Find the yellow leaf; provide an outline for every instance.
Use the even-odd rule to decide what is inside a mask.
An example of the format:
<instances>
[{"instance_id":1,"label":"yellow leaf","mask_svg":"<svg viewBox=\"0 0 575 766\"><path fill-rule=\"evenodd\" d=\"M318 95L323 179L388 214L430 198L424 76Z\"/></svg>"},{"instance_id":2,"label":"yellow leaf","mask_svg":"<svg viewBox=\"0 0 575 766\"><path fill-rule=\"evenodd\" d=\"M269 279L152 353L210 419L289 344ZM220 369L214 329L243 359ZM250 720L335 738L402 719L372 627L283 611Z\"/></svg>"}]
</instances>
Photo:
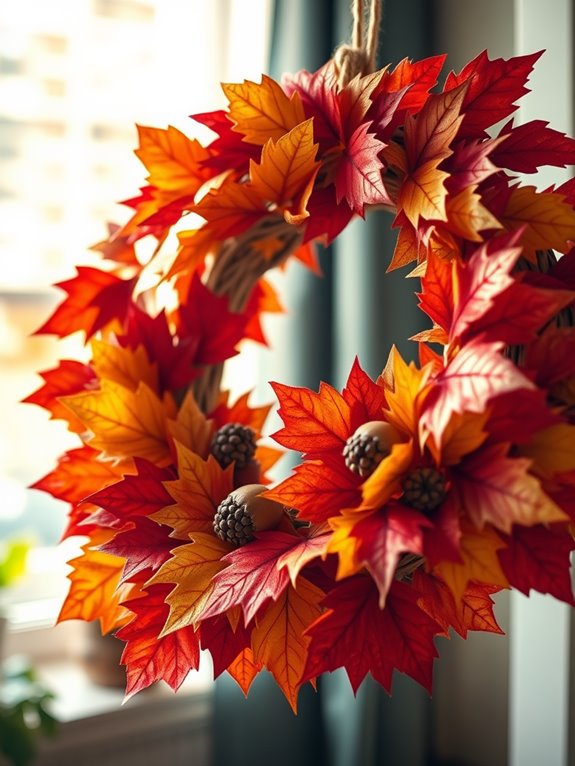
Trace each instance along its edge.
<instances>
[{"instance_id":1,"label":"yellow leaf","mask_svg":"<svg viewBox=\"0 0 575 766\"><path fill-rule=\"evenodd\" d=\"M512 190L503 216L501 220L505 227L510 231L525 227L521 237L521 243L527 248L534 250L551 248L563 252L567 249L569 240L575 240L575 209L565 201L565 197L559 193L547 192L538 192L534 186L517 187Z\"/></svg>"},{"instance_id":2,"label":"yellow leaf","mask_svg":"<svg viewBox=\"0 0 575 766\"><path fill-rule=\"evenodd\" d=\"M207 256L213 249L216 241L213 232L208 228L203 227L196 230L187 230L178 233L179 246L176 256L171 265L164 279L169 279L183 273L186 277L190 277L197 270L201 267Z\"/></svg>"},{"instance_id":3,"label":"yellow leaf","mask_svg":"<svg viewBox=\"0 0 575 766\"><path fill-rule=\"evenodd\" d=\"M412 436L417 433L419 418L420 401L431 370L426 367L420 370L411 362L407 365L394 345L391 351L383 378L391 383L386 388L386 398L388 405L386 412L386 419L399 430Z\"/></svg>"},{"instance_id":4,"label":"yellow leaf","mask_svg":"<svg viewBox=\"0 0 575 766\"><path fill-rule=\"evenodd\" d=\"M119 603L125 599L132 587L128 584L118 587L125 560L107 553L94 549L94 545L101 545L115 535L112 531L99 529L93 534L91 541L82 547L83 554L67 563L73 568L68 577L71 582L70 589L58 617L58 622L73 619L88 621L100 620L102 633L106 634L126 623L133 615Z\"/></svg>"},{"instance_id":5,"label":"yellow leaf","mask_svg":"<svg viewBox=\"0 0 575 766\"><path fill-rule=\"evenodd\" d=\"M189 450L206 459L209 453L211 441L214 431L214 422L208 419L200 409L194 397L193 392L189 388L178 411L176 419L168 421L167 428L174 440Z\"/></svg>"},{"instance_id":6,"label":"yellow leaf","mask_svg":"<svg viewBox=\"0 0 575 766\"><path fill-rule=\"evenodd\" d=\"M206 461L186 447L176 442L178 465L178 480L165 482L166 488L175 501L174 505L168 506L154 513L151 518L158 522L172 527L178 537L184 538L197 532L213 533L213 518L220 503L233 489L233 464L224 470L210 454Z\"/></svg>"},{"instance_id":7,"label":"yellow leaf","mask_svg":"<svg viewBox=\"0 0 575 766\"><path fill-rule=\"evenodd\" d=\"M358 522L371 515L373 511L369 511L340 516L329 519L329 525L334 530L326 548L326 553L333 553L338 555L338 566L336 579L340 580L355 574L363 568L363 563L358 560L357 555L358 549L361 544L361 539L350 534Z\"/></svg>"},{"instance_id":8,"label":"yellow leaf","mask_svg":"<svg viewBox=\"0 0 575 766\"><path fill-rule=\"evenodd\" d=\"M176 407L170 395L166 395L162 401L145 383L140 383L135 391L108 380L103 380L100 389L92 392L85 392L61 399L82 421L92 435L89 439L90 446L111 458L125 458L142 457L160 466L171 464L171 457L166 435L167 419L176 417Z\"/></svg>"},{"instance_id":9,"label":"yellow leaf","mask_svg":"<svg viewBox=\"0 0 575 766\"><path fill-rule=\"evenodd\" d=\"M462 563L443 561L436 566L435 570L448 586L453 594L457 604L459 604L469 582L473 581L507 588L509 584L500 565L497 550L504 548L505 544L494 529L486 524L480 532L468 521L463 519L461 525L463 534L460 540L460 552L462 559Z\"/></svg>"},{"instance_id":10,"label":"yellow leaf","mask_svg":"<svg viewBox=\"0 0 575 766\"><path fill-rule=\"evenodd\" d=\"M201 163L210 156L210 152L195 139L190 139L175 127L170 126L166 129L138 126L139 147L135 152L150 173L147 180L150 184L163 191L178 192L179 196L194 195L212 173Z\"/></svg>"},{"instance_id":11,"label":"yellow leaf","mask_svg":"<svg viewBox=\"0 0 575 766\"><path fill-rule=\"evenodd\" d=\"M459 462L463 456L477 449L486 440L488 433L484 429L490 413L487 411L479 414L465 412L461 414L454 411L442 436L442 447L440 451L431 437L428 445L437 463L443 465L453 465Z\"/></svg>"},{"instance_id":12,"label":"yellow leaf","mask_svg":"<svg viewBox=\"0 0 575 766\"><path fill-rule=\"evenodd\" d=\"M448 228L457 235L471 241L479 242L484 239L479 232L489 229L501 229L502 225L481 203L480 195L474 191L474 187L470 186L466 188L454 197L448 197L446 202L447 222Z\"/></svg>"},{"instance_id":13,"label":"yellow leaf","mask_svg":"<svg viewBox=\"0 0 575 766\"><path fill-rule=\"evenodd\" d=\"M169 616L162 631L162 636L184 627L194 625L201 619L201 613L213 589L213 577L227 565L221 558L232 550L232 546L220 540L212 533L194 533L194 543L178 546L174 549L172 558L165 562L145 585L151 585L159 583L176 584L165 600L170 608Z\"/></svg>"},{"instance_id":14,"label":"yellow leaf","mask_svg":"<svg viewBox=\"0 0 575 766\"><path fill-rule=\"evenodd\" d=\"M94 339L91 341L92 359L92 365L99 380L106 379L134 391L138 389L139 382L143 383L153 391L158 391L158 376L157 365L151 363L144 347L139 345L135 350Z\"/></svg>"},{"instance_id":15,"label":"yellow leaf","mask_svg":"<svg viewBox=\"0 0 575 766\"><path fill-rule=\"evenodd\" d=\"M321 164L315 160L318 147L313 141L313 121L309 119L298 125L274 142L271 138L264 146L260 165L250 160L250 178L252 187L257 191L260 197L281 207L288 207L316 174Z\"/></svg>"},{"instance_id":16,"label":"yellow leaf","mask_svg":"<svg viewBox=\"0 0 575 766\"><path fill-rule=\"evenodd\" d=\"M545 478L550 478L555 475L575 470L575 425L564 423L558 423L536 433L529 443L521 448L520 453L534 460L530 470Z\"/></svg>"},{"instance_id":17,"label":"yellow leaf","mask_svg":"<svg viewBox=\"0 0 575 766\"><path fill-rule=\"evenodd\" d=\"M417 228L420 219L447 221L446 204L447 191L444 183L450 175L446 172L438 169L437 166L443 157L439 161L431 160L413 170L401 186L397 204L403 211L413 226Z\"/></svg>"},{"instance_id":18,"label":"yellow leaf","mask_svg":"<svg viewBox=\"0 0 575 766\"><path fill-rule=\"evenodd\" d=\"M257 624L252 634L252 646L255 662L263 665L271 672L290 703L292 708L296 713L297 697L307 656L307 650L310 640L304 633L321 613L320 601L325 597L323 592L304 578L299 577L297 590L289 585L277 601L272 603L262 617L257 620Z\"/></svg>"},{"instance_id":19,"label":"yellow leaf","mask_svg":"<svg viewBox=\"0 0 575 766\"><path fill-rule=\"evenodd\" d=\"M234 123L234 130L243 133L245 142L263 146L270 138L275 141L307 118L298 93L294 93L291 98L286 95L279 84L264 74L260 84L245 80L243 84L223 84L222 87L229 102L229 114Z\"/></svg>"}]
</instances>

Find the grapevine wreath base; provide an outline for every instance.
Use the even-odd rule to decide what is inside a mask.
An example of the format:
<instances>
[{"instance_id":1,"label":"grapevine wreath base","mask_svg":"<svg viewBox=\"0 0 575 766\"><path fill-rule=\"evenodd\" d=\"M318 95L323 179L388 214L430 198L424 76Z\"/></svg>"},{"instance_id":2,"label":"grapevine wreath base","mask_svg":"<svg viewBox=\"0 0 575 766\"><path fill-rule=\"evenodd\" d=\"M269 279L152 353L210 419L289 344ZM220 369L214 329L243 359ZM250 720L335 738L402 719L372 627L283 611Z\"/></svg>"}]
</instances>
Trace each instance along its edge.
<instances>
[{"instance_id":1,"label":"grapevine wreath base","mask_svg":"<svg viewBox=\"0 0 575 766\"><path fill-rule=\"evenodd\" d=\"M316 72L223 86L228 108L193 116L215 134L207 147L174 128L139 127L138 156L148 172L146 184L128 204L132 217L100 243L101 268L79 266L75 277L58 285L67 295L39 332L63 336L84 331L91 361L64 360L43 375L43 386L26 400L43 406L78 435L79 446L63 455L53 471L33 485L71 504L66 536L86 537L81 555L71 562L71 586L59 619L100 620L102 630L123 640L128 696L162 678L176 690L207 649L217 676L227 669L246 694L255 675L264 668L272 673L295 711L299 686L343 666L355 691L368 672L389 691L394 669L407 674L431 691L436 636L479 630L501 633L492 610L492 594L506 588L541 591L573 605L569 566L575 516L575 331L571 324L575 288L575 181L541 191L517 178L542 166L575 164L575 141L538 120L517 126L511 116L539 53L502 60L481 54L436 88L444 56L373 71L371 57L346 48ZM273 437L279 446L304 454L291 476L272 487L266 474L283 452L261 442L268 407L251 407L248 392L233 402L221 386L222 366L244 339L264 343L260 315L280 308L265 273L294 257L315 270L314 244L330 244L352 219L377 209L393 211L398 238L389 269L408 266L429 328L413 338L419 362L406 362L393 347L375 381L355 362L342 392L323 382L318 392L273 382L283 426ZM142 240L155 242L153 257L144 260ZM504 119L504 126L493 136L487 130Z\"/></svg>"}]
</instances>

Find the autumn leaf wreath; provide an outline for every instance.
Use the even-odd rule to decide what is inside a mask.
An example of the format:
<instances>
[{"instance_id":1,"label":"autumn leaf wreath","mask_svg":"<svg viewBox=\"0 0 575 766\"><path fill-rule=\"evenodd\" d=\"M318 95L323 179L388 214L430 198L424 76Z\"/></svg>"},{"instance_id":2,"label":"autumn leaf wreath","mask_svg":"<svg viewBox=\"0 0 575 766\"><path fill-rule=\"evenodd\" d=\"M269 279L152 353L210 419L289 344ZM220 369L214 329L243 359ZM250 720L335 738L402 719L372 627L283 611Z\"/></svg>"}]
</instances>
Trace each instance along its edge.
<instances>
[{"instance_id":1,"label":"autumn leaf wreath","mask_svg":"<svg viewBox=\"0 0 575 766\"><path fill-rule=\"evenodd\" d=\"M573 605L569 566L575 516L575 330L571 324L575 290L575 180L541 192L517 179L543 165L575 165L575 141L540 121L516 125L510 118L494 137L487 130L513 113L538 54L492 60L484 52L437 87L444 56L356 74L333 58L316 72L223 86L228 108L193 116L215 136L207 146L173 128L140 127L137 155L148 172L146 184L128 204L132 217L98 245L102 267L79 266L75 277L59 284L66 296L39 331L63 337L82 330L89 345L90 361L65 360L42 374L44 384L26 400L40 404L78 436L78 447L62 455L55 469L33 486L71 504L65 535L88 538L72 564L71 585L59 619L95 620L123 641L128 696L161 679L176 690L207 649L217 675L227 670L246 694L255 675L264 668L273 675L294 710L301 685L343 666L355 691L368 672L389 691L395 669L431 689L436 636L479 630L499 633L491 595L504 588L541 591ZM266 272L294 258L315 269L314 244L329 245L351 220L376 208L393 211L398 238L389 269L410 265L430 327L416 336L418 363L406 362L393 347L375 381L355 361L342 392L323 382L317 391L273 383L283 424L272 439L301 456L293 473L273 486L266 475L283 451L261 441L268 407L251 406L248 392L233 401L221 385L223 364L245 339L264 343L260 317L280 308ZM154 241L153 257L144 260L140 242ZM182 226L191 212L197 228Z\"/></svg>"}]
</instances>

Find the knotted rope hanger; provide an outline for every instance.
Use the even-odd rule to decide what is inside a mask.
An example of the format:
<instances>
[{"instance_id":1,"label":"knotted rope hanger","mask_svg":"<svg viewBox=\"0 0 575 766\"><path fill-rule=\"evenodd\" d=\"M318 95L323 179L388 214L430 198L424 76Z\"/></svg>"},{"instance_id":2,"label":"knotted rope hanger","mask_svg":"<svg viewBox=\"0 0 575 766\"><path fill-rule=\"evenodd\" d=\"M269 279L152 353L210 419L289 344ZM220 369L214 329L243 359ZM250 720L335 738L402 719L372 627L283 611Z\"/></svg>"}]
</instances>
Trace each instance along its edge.
<instances>
[{"instance_id":1,"label":"knotted rope hanger","mask_svg":"<svg viewBox=\"0 0 575 766\"><path fill-rule=\"evenodd\" d=\"M353 21L352 40L351 44L343 44L338 47L334 54L333 58L337 73L340 87L342 87L359 74L365 75L375 71L378 42L382 8L382 0L353 0L352 7ZM367 30L365 28L367 20Z\"/></svg>"}]
</instances>

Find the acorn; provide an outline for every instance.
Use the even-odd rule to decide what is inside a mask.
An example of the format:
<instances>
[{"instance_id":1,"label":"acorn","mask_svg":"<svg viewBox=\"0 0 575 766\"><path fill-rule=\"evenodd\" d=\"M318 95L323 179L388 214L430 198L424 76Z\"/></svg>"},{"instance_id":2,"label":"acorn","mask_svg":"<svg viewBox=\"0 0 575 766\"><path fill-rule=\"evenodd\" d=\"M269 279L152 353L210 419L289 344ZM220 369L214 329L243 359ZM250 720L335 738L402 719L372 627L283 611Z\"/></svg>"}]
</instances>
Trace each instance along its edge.
<instances>
[{"instance_id":1,"label":"acorn","mask_svg":"<svg viewBox=\"0 0 575 766\"><path fill-rule=\"evenodd\" d=\"M212 440L210 450L223 469L235 461L235 467L240 470L246 467L252 459L256 451L256 441L254 431L249 427L236 423L227 423L216 431Z\"/></svg>"},{"instance_id":2,"label":"acorn","mask_svg":"<svg viewBox=\"0 0 575 766\"><path fill-rule=\"evenodd\" d=\"M348 439L342 453L347 467L353 472L364 478L368 477L382 460L390 454L392 445L399 440L400 436L397 430L390 424L384 421L368 421L357 428L353 435Z\"/></svg>"},{"instance_id":3,"label":"acorn","mask_svg":"<svg viewBox=\"0 0 575 766\"><path fill-rule=\"evenodd\" d=\"M268 487L261 484L247 484L233 491L220 503L214 517L213 526L214 532L221 540L240 546L252 540L255 532L274 529L278 526L284 515L284 506L261 495Z\"/></svg>"}]
</instances>

